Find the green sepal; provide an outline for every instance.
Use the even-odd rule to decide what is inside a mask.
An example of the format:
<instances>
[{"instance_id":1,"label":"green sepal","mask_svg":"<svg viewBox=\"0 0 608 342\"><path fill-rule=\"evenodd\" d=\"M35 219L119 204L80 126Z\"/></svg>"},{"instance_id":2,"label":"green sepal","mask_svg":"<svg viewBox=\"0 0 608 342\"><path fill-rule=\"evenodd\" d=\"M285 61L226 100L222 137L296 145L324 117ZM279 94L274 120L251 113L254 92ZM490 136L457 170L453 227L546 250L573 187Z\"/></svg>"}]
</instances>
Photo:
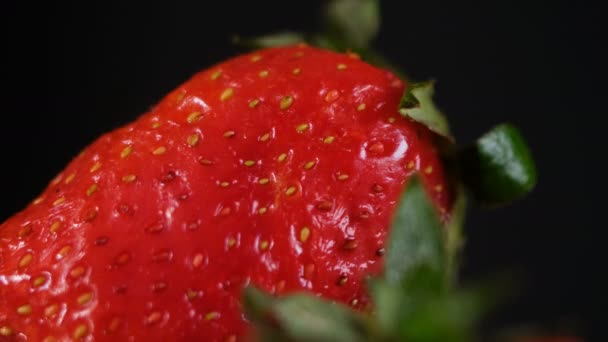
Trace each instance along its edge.
<instances>
[{"instance_id":1,"label":"green sepal","mask_svg":"<svg viewBox=\"0 0 608 342\"><path fill-rule=\"evenodd\" d=\"M400 114L424 125L437 134L452 141L453 141L447 120L435 105L432 99L434 92L434 81L427 81L425 82L408 84L407 88L402 97L399 109Z\"/></svg>"},{"instance_id":2,"label":"green sepal","mask_svg":"<svg viewBox=\"0 0 608 342\"><path fill-rule=\"evenodd\" d=\"M451 180L455 183L458 184L455 189L455 198L449 219L444 228L445 236L445 247L447 256L446 275L448 286L453 284L456 280L459 269L461 253L465 243L465 238L463 234L463 229L467 208L467 198L464 186L455 180Z\"/></svg>"},{"instance_id":3,"label":"green sepal","mask_svg":"<svg viewBox=\"0 0 608 342\"><path fill-rule=\"evenodd\" d=\"M353 49L357 51L365 50L370 47L371 42L376 36L380 27L380 8L378 0L332 0L327 3L324 13L327 29L327 34L338 48L343 49Z\"/></svg>"},{"instance_id":4,"label":"green sepal","mask_svg":"<svg viewBox=\"0 0 608 342\"><path fill-rule=\"evenodd\" d=\"M537 178L536 167L526 142L519 130L510 124L500 124L481 136L474 145L464 149L461 155L462 172L465 183L479 203L483 205L496 206L505 204L520 198L529 193L534 188Z\"/></svg>"},{"instance_id":5,"label":"green sepal","mask_svg":"<svg viewBox=\"0 0 608 342\"><path fill-rule=\"evenodd\" d=\"M400 341L433 342L438 341L463 342L469 342L474 340L474 326L478 322L483 311L483 302L480 296L474 291L466 291L462 291L445 293L432 297L427 297L426 300L419 302L414 314L409 315L405 321L399 326L399 331L397 335Z\"/></svg>"},{"instance_id":6,"label":"green sepal","mask_svg":"<svg viewBox=\"0 0 608 342\"><path fill-rule=\"evenodd\" d=\"M276 47L293 45L306 42L309 39L302 34L294 32L287 31L274 34L270 34L251 38L244 38L237 35L232 38L233 43L249 48L255 49L262 48Z\"/></svg>"},{"instance_id":7,"label":"green sepal","mask_svg":"<svg viewBox=\"0 0 608 342\"><path fill-rule=\"evenodd\" d=\"M363 342L368 341L367 334L367 325L362 315L343 305L326 301L309 294L296 294L281 298L272 297L253 287L249 287L245 289L243 301L247 318L257 324L260 341L278 341L311 342L323 341L332 342Z\"/></svg>"},{"instance_id":8,"label":"green sepal","mask_svg":"<svg viewBox=\"0 0 608 342\"><path fill-rule=\"evenodd\" d=\"M368 280L368 286L374 305L373 319L374 335L386 338L398 335L402 325L407 323L421 308L428 300L441 295L446 289L444 286L443 275L432 269L427 265L422 265L409 270L405 278L398 283L390 282L385 278L373 278Z\"/></svg>"},{"instance_id":9,"label":"green sepal","mask_svg":"<svg viewBox=\"0 0 608 342\"><path fill-rule=\"evenodd\" d=\"M431 202L427 193L418 175L413 175L409 180L407 186L400 199L398 207L394 216L388 241L388 246L385 258L385 270L384 276L389 283L400 283L414 271L423 266L427 267L438 274L445 275L446 271L446 254L443 229L438 213Z\"/></svg>"},{"instance_id":10,"label":"green sepal","mask_svg":"<svg viewBox=\"0 0 608 342\"><path fill-rule=\"evenodd\" d=\"M394 336L403 322L404 311L412 308L412 305L404 305L407 296L399 284L393 284L388 282L382 278L370 278L367 282L367 287L374 306L373 316L374 320L373 329L373 334L383 339L388 340L390 336Z\"/></svg>"}]
</instances>

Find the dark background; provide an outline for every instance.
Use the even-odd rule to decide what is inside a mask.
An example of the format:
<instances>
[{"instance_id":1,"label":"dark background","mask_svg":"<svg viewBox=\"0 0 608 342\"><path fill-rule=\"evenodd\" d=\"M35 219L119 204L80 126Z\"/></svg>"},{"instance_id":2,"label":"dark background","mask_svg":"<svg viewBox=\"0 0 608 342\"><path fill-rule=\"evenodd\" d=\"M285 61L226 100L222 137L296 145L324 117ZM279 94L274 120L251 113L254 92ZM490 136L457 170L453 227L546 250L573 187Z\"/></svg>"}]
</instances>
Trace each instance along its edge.
<instances>
[{"instance_id":1,"label":"dark background","mask_svg":"<svg viewBox=\"0 0 608 342\"><path fill-rule=\"evenodd\" d=\"M539 183L532 196L510 207L493 211L472 210L467 226L468 243L464 258L463 279L469 281L505 271L514 271L525 279L523 290L487 322L487 327L534 324L550 330L566 327L587 336L599 337L606 297L600 277L606 268L602 251L605 222L599 204L605 195L601 179L600 129L606 107L600 106L600 46L606 42L600 33L601 11L585 1L538 1L528 0L463 2L464 1L383 1L384 24L376 46L416 79L437 78L437 102L451 120L453 130L460 143L470 142L497 122L510 121L518 125L528 139L538 163ZM285 29L311 31L318 23L316 19L320 1L224 1L220 3L198 0L191 3L170 1L163 3L64 2L60 5L39 5L29 2L0 4L1 69L0 118L0 221L24 207L69 160L98 135L130 121L195 72L241 51L230 43L230 34L254 35Z\"/></svg>"}]
</instances>

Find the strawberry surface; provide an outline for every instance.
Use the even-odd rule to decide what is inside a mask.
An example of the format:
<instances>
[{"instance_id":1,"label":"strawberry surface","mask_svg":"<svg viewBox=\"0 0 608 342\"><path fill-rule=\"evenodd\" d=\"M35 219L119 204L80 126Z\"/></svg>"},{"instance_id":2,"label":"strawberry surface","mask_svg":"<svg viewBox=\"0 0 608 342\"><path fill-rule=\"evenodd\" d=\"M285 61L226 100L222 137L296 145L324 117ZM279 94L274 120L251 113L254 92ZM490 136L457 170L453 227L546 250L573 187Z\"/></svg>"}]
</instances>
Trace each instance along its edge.
<instances>
[{"instance_id":1,"label":"strawberry surface","mask_svg":"<svg viewBox=\"0 0 608 342\"><path fill-rule=\"evenodd\" d=\"M240 56L199 73L165 97L160 103L133 123L100 137L69 164L33 203L0 226L0 340L58 341L63 339L158 341L237 341L246 337L248 324L243 317L240 302L242 288L250 283L277 295L304 290L363 309L368 302L362 279L381 270L385 239L396 203L409 176L418 171L444 221L449 217L452 199L433 139L433 134L424 126L400 116L396 109L407 85L391 73L366 64L352 54L339 54L304 46L267 49Z\"/></svg>"}]
</instances>

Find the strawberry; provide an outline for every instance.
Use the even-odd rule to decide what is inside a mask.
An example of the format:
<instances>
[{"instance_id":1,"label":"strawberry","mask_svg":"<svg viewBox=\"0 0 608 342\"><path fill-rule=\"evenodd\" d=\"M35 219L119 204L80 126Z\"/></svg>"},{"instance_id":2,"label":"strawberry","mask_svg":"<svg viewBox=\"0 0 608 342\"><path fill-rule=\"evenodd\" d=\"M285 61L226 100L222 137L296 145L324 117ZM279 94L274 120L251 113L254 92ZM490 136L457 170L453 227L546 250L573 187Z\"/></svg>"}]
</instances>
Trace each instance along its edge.
<instances>
[{"instance_id":1,"label":"strawberry","mask_svg":"<svg viewBox=\"0 0 608 342\"><path fill-rule=\"evenodd\" d=\"M0 225L0 338L38 341L75 340L104 340L183 341L204 338L209 341L235 341L247 333L240 302L242 288L251 284L271 293L284 294L304 290L360 309L369 304L362 279L381 270L386 236L396 203L409 176L417 171L443 222L449 219L454 197L435 143L436 135L424 125L397 113L402 95L411 86L390 72L368 65L351 53L341 54L301 45L266 49L232 59L199 73L166 96L160 103L133 123L102 136L75 158L27 208Z\"/></svg>"}]
</instances>

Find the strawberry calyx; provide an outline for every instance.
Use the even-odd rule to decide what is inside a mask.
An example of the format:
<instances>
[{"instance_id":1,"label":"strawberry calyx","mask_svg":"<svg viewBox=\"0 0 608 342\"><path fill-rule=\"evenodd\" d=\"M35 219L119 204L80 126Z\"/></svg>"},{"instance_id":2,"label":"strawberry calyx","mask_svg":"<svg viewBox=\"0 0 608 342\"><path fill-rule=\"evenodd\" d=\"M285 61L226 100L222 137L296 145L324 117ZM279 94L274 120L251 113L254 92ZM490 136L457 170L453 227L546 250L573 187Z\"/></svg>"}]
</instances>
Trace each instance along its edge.
<instances>
[{"instance_id":1,"label":"strawberry calyx","mask_svg":"<svg viewBox=\"0 0 608 342\"><path fill-rule=\"evenodd\" d=\"M430 130L439 135L449 140L453 143L454 139L451 135L447 119L439 110L434 103L432 99L434 92L434 81L425 81L427 82L413 83L409 84L402 97L399 109L401 115L423 124Z\"/></svg>"}]
</instances>

